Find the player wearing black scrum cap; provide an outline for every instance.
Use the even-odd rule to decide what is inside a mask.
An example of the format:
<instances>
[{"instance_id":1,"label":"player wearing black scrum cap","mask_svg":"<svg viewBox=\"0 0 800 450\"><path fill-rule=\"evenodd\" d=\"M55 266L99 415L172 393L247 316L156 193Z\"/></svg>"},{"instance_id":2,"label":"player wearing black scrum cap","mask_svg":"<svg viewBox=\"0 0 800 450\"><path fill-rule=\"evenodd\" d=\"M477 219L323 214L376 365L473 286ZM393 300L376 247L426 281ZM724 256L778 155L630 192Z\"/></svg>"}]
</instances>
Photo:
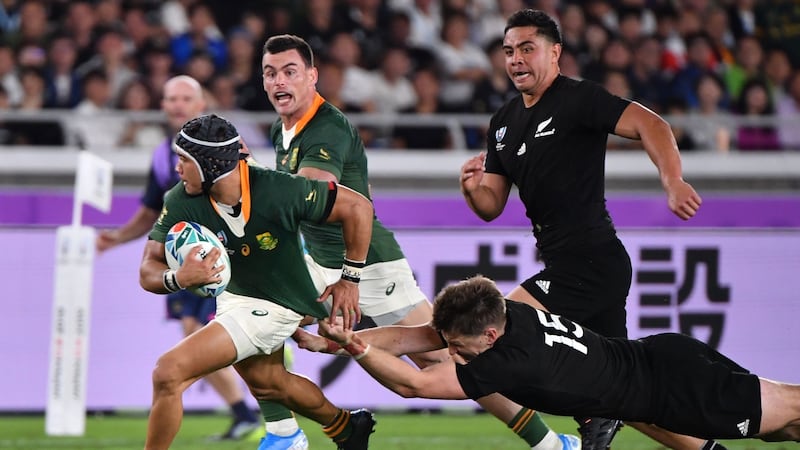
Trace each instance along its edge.
<instances>
[{"instance_id":1,"label":"player wearing black scrum cap","mask_svg":"<svg viewBox=\"0 0 800 450\"><path fill-rule=\"evenodd\" d=\"M375 421L368 410L347 411L334 406L310 380L287 372L284 366L283 345L306 315L322 319L329 314L319 301L320 295L307 270L299 237L299 221L341 222L346 244L346 259L365 260L369 245L373 212L371 203L360 194L331 182L308 180L248 164L240 153L241 143L234 125L219 116L205 115L187 122L176 136L174 151L180 156L176 169L182 181L168 192L162 212L149 236L140 268L140 284L150 292L165 293L175 286L164 282L168 274L179 288L217 282L220 269L212 266L219 256L216 248L203 260L191 257L173 274L169 274L164 252L164 241L171 226L180 221L195 221L214 231L230 255L232 277L226 291L218 297L216 318L160 357L153 372L153 398L145 449L168 449L179 429L182 414L181 399L183 391L205 373L233 364L256 397L288 404L295 410L321 424L340 449L366 449ZM343 269L343 278L324 290L323 298L333 295L332 315L341 315L345 326L349 328L359 319L357 273Z\"/></svg>"}]
</instances>

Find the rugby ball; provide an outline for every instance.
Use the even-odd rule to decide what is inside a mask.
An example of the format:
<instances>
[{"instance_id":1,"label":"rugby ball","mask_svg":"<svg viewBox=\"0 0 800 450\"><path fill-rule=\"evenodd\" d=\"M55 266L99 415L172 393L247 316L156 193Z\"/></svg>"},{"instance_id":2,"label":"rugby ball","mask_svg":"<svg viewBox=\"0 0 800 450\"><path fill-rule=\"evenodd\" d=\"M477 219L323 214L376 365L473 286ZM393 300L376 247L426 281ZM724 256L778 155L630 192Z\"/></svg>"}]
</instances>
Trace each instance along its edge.
<instances>
[{"instance_id":1,"label":"rugby ball","mask_svg":"<svg viewBox=\"0 0 800 450\"><path fill-rule=\"evenodd\" d=\"M188 287L187 289L202 297L216 297L226 289L231 277L230 260L226 249L213 232L204 226L194 222L181 221L173 225L168 232L165 241L165 255L168 266L176 271L184 262L193 248L200 245L201 249L198 255L203 259L215 247L222 251L214 267L224 265L224 269L220 272L221 278L219 282L198 286Z\"/></svg>"}]
</instances>

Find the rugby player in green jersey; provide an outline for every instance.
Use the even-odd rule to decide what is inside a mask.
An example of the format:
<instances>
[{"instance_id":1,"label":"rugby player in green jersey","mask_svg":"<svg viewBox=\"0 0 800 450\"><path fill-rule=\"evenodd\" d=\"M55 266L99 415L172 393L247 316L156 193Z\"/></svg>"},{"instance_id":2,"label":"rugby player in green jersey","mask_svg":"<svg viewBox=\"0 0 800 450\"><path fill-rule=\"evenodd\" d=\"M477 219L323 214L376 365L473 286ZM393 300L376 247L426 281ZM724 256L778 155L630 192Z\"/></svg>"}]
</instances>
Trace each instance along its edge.
<instances>
[{"instance_id":1,"label":"rugby player in green jersey","mask_svg":"<svg viewBox=\"0 0 800 450\"><path fill-rule=\"evenodd\" d=\"M270 137L276 149L276 169L313 179L340 183L370 198L365 149L358 132L341 111L326 101L316 90L318 76L310 46L300 37L289 35L278 35L266 40L262 54L263 87L280 118L271 126ZM416 325L428 323L433 318L430 303L418 286L408 263L392 232L387 229L374 216L372 237L360 289L360 304L363 311L378 325ZM502 420L535 450L556 450L577 448L577 437L556 434L530 409L521 407L498 394L481 400L480 405ZM344 244L341 225L334 223L316 223L307 221L300 224L308 252L307 261L312 277L329 283L339 277ZM260 443L259 450L303 450L305 438L290 410L275 403L259 399L259 404L266 421L267 435ZM450 358L444 350L408 356L421 368ZM299 330L296 338L300 343L303 331Z\"/></svg>"},{"instance_id":2,"label":"rugby player in green jersey","mask_svg":"<svg viewBox=\"0 0 800 450\"><path fill-rule=\"evenodd\" d=\"M217 314L214 320L179 343L160 357L153 372L153 401L148 423L145 449L168 449L178 432L182 418L182 392L200 377L232 364L256 397L276 401L321 424L340 449L366 449L375 421L368 410L347 411L334 406L311 380L288 372L284 365L283 345L306 316L321 319L340 315L345 327L351 328L361 317L358 301L358 281L368 251L372 226L373 206L363 195L332 182L315 181L247 164L240 152L242 144L234 125L220 117L208 114L187 122L176 136L174 151L180 156L176 168L182 182L167 193L162 211L149 236L140 268L140 284L148 291L161 294L218 281L221 268L212 267L219 256L219 249L212 250L205 259L196 258L199 248L192 251L178 270L170 270L166 262L164 241L171 226L180 221L192 221L204 225L217 235L229 253L232 275L226 291L217 298ZM315 286L306 267L299 232L300 220L341 223L345 245L341 277L325 289ZM330 314L321 302L332 295Z\"/></svg>"}]
</instances>

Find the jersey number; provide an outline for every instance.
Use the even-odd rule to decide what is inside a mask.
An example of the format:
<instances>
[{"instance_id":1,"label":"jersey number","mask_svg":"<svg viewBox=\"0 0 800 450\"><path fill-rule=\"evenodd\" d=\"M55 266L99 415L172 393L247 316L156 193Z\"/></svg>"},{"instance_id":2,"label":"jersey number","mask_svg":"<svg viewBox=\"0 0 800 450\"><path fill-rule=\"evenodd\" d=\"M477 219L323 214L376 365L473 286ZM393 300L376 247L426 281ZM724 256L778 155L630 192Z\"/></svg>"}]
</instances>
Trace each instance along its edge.
<instances>
[{"instance_id":1,"label":"jersey number","mask_svg":"<svg viewBox=\"0 0 800 450\"><path fill-rule=\"evenodd\" d=\"M575 328L571 331L561 319L560 315L551 314L541 310L536 310L540 322L545 328L552 329L559 334L544 332L545 342L547 345L552 347L556 343L565 345L587 355L588 350L585 344L581 343L579 340L584 334L583 328L574 322L568 321L567 324L571 325Z\"/></svg>"}]
</instances>

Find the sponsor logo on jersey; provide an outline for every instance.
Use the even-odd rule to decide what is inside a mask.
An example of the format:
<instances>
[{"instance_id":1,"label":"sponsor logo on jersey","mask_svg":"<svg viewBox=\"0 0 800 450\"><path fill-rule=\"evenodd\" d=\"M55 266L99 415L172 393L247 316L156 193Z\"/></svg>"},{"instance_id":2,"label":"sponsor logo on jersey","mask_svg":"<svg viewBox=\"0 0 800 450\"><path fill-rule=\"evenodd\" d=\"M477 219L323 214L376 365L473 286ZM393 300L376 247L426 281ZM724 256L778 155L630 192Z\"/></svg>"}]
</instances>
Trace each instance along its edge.
<instances>
[{"instance_id":1,"label":"sponsor logo on jersey","mask_svg":"<svg viewBox=\"0 0 800 450\"><path fill-rule=\"evenodd\" d=\"M161 224L163 223L163 219L165 218L168 213L166 205L165 204L162 208L162 209L157 220L158 223Z\"/></svg>"},{"instance_id":2,"label":"sponsor logo on jersey","mask_svg":"<svg viewBox=\"0 0 800 450\"><path fill-rule=\"evenodd\" d=\"M535 138L552 135L555 133L555 127L549 130L543 131L552 121L552 115L551 117L541 122L537 127L534 137Z\"/></svg>"},{"instance_id":3,"label":"sponsor logo on jersey","mask_svg":"<svg viewBox=\"0 0 800 450\"><path fill-rule=\"evenodd\" d=\"M298 161L299 147L296 147L291 150L290 154L289 165L289 171L292 173L296 173L298 164Z\"/></svg>"},{"instance_id":4,"label":"sponsor logo on jersey","mask_svg":"<svg viewBox=\"0 0 800 450\"><path fill-rule=\"evenodd\" d=\"M260 249L265 250L272 250L276 248L278 244L278 239L272 236L270 232L264 232L264 233L257 235L256 238Z\"/></svg>"},{"instance_id":5,"label":"sponsor logo on jersey","mask_svg":"<svg viewBox=\"0 0 800 450\"><path fill-rule=\"evenodd\" d=\"M749 423L750 423L749 419L744 420L744 421L737 424L737 427L743 437L747 437L749 430Z\"/></svg>"},{"instance_id":6,"label":"sponsor logo on jersey","mask_svg":"<svg viewBox=\"0 0 800 450\"><path fill-rule=\"evenodd\" d=\"M516 154L518 155L516 156L520 156L526 153L526 145L527 144L523 143L518 150Z\"/></svg>"},{"instance_id":7,"label":"sponsor logo on jersey","mask_svg":"<svg viewBox=\"0 0 800 450\"><path fill-rule=\"evenodd\" d=\"M318 191L315 189L311 191L310 191L307 196L306 195L305 201L310 202L315 202L317 198Z\"/></svg>"},{"instance_id":8,"label":"sponsor logo on jersey","mask_svg":"<svg viewBox=\"0 0 800 450\"><path fill-rule=\"evenodd\" d=\"M386 289L385 293L386 293L387 296L389 296L393 293L396 286L396 284L395 282L391 282Z\"/></svg>"},{"instance_id":9,"label":"sponsor logo on jersey","mask_svg":"<svg viewBox=\"0 0 800 450\"><path fill-rule=\"evenodd\" d=\"M261 309L257 310L254 310L250 313L254 316L258 316L261 317L266 316L270 313L269 312L265 310L259 310Z\"/></svg>"},{"instance_id":10,"label":"sponsor logo on jersey","mask_svg":"<svg viewBox=\"0 0 800 450\"><path fill-rule=\"evenodd\" d=\"M321 148L320 149L320 157L325 160L330 160L330 155L325 149Z\"/></svg>"},{"instance_id":11,"label":"sponsor logo on jersey","mask_svg":"<svg viewBox=\"0 0 800 450\"><path fill-rule=\"evenodd\" d=\"M495 138L498 142L502 141L505 135L507 130L507 126L503 126L495 131Z\"/></svg>"},{"instance_id":12,"label":"sponsor logo on jersey","mask_svg":"<svg viewBox=\"0 0 800 450\"><path fill-rule=\"evenodd\" d=\"M545 294L549 294L549 290L551 282L550 281L542 280L536 280L535 283Z\"/></svg>"}]
</instances>

